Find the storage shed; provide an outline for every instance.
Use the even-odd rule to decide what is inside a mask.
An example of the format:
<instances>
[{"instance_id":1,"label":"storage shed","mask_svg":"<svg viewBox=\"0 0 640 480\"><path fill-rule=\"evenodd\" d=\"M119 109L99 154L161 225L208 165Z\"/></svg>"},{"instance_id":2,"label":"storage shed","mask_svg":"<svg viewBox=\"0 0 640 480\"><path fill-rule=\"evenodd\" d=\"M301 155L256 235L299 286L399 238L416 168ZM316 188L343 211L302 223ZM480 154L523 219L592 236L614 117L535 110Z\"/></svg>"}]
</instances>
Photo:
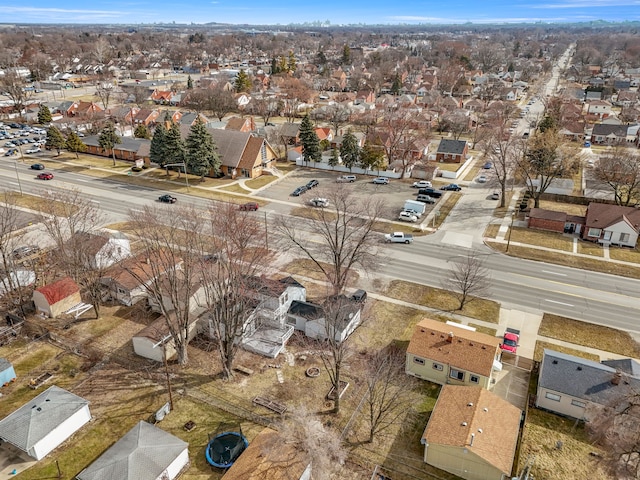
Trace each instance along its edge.
<instances>
[{"instance_id":1,"label":"storage shed","mask_svg":"<svg viewBox=\"0 0 640 480\"><path fill-rule=\"evenodd\" d=\"M83 426L91 420L88 401L57 386L52 386L0 421L0 439L13 445L34 459L40 460L70 437Z\"/></svg>"},{"instance_id":2,"label":"storage shed","mask_svg":"<svg viewBox=\"0 0 640 480\"><path fill-rule=\"evenodd\" d=\"M5 386L16 379L15 371L13 365L6 359L0 357L0 386Z\"/></svg>"},{"instance_id":3,"label":"storage shed","mask_svg":"<svg viewBox=\"0 0 640 480\"><path fill-rule=\"evenodd\" d=\"M76 480L175 480L189 465L188 444L177 437L145 421L141 421L91 464L77 475Z\"/></svg>"},{"instance_id":4,"label":"storage shed","mask_svg":"<svg viewBox=\"0 0 640 480\"><path fill-rule=\"evenodd\" d=\"M49 317L54 318L69 310L73 307L81 303L80 288L69 276L50 284L37 288L33 293L33 300L37 311L43 313Z\"/></svg>"}]
</instances>

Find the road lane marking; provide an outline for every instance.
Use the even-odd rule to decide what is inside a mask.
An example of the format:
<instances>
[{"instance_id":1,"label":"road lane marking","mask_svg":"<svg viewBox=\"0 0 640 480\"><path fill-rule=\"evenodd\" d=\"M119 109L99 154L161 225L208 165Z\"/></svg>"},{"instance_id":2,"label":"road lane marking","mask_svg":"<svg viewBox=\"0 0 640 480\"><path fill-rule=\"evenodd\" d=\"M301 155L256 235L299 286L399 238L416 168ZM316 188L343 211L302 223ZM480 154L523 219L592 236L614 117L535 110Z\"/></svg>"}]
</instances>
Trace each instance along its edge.
<instances>
[{"instance_id":1,"label":"road lane marking","mask_svg":"<svg viewBox=\"0 0 640 480\"><path fill-rule=\"evenodd\" d=\"M545 299L545 301L552 303L563 305L565 306L574 307L574 305L572 304L567 303L558 301L551 300L549 299Z\"/></svg>"},{"instance_id":2,"label":"road lane marking","mask_svg":"<svg viewBox=\"0 0 640 480\"><path fill-rule=\"evenodd\" d=\"M557 272L547 271L546 270L542 270L541 272L560 276L567 276L567 274Z\"/></svg>"}]
</instances>

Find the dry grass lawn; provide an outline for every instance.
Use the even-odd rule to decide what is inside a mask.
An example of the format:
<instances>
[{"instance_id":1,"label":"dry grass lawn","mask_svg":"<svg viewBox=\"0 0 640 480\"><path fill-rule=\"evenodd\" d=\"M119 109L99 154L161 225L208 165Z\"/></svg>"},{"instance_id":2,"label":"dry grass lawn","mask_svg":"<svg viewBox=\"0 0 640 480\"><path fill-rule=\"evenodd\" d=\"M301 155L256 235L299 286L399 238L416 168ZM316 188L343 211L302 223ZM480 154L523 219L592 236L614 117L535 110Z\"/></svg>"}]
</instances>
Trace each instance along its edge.
<instances>
[{"instance_id":1,"label":"dry grass lawn","mask_svg":"<svg viewBox=\"0 0 640 480\"><path fill-rule=\"evenodd\" d=\"M498 323L500 306L497 302L483 299L475 299L467 303L462 311L456 309L460 304L453 294L446 290L421 285L399 280L393 280L389 285L384 293L386 296L407 302L447 312L456 313L465 316L493 323Z\"/></svg>"},{"instance_id":2,"label":"dry grass lawn","mask_svg":"<svg viewBox=\"0 0 640 480\"><path fill-rule=\"evenodd\" d=\"M577 251L578 253L592 256L597 257L603 258L603 248L599 245L592 242L578 241L577 244Z\"/></svg>"},{"instance_id":3,"label":"dry grass lawn","mask_svg":"<svg viewBox=\"0 0 640 480\"><path fill-rule=\"evenodd\" d=\"M626 332L612 328L593 324L551 314L545 313L542 320L538 334L540 335L569 342L575 344L598 349L617 354L633 358L640 358L640 345Z\"/></svg>"},{"instance_id":4,"label":"dry grass lawn","mask_svg":"<svg viewBox=\"0 0 640 480\"><path fill-rule=\"evenodd\" d=\"M246 186L252 189L258 189L263 187L275 181L279 178L271 175L265 175L252 179L245 181Z\"/></svg>"},{"instance_id":5,"label":"dry grass lawn","mask_svg":"<svg viewBox=\"0 0 640 480\"><path fill-rule=\"evenodd\" d=\"M564 212L569 215L584 216L586 213L587 206L569 203L556 202L545 200L540 200L540 208L550 210Z\"/></svg>"},{"instance_id":6,"label":"dry grass lawn","mask_svg":"<svg viewBox=\"0 0 640 480\"><path fill-rule=\"evenodd\" d=\"M597 355L585 352L586 351L566 347L551 343L541 341L537 340L534 352L534 361L542 361L544 349L548 349L553 350L558 352L575 356L598 362L600 361L600 357Z\"/></svg>"},{"instance_id":7,"label":"dry grass lawn","mask_svg":"<svg viewBox=\"0 0 640 480\"><path fill-rule=\"evenodd\" d=\"M435 222L435 227L438 228L445 220L450 212L460 199L462 196L462 194L458 192L450 192L450 193L447 199L437 207L439 213L436 217ZM430 226L433 226L432 222Z\"/></svg>"},{"instance_id":8,"label":"dry grass lawn","mask_svg":"<svg viewBox=\"0 0 640 480\"><path fill-rule=\"evenodd\" d=\"M511 232L506 234L505 238L510 238L511 242L516 242L566 251L572 251L573 247L572 239L559 233L530 229L522 227L511 227Z\"/></svg>"},{"instance_id":9,"label":"dry grass lawn","mask_svg":"<svg viewBox=\"0 0 640 480\"><path fill-rule=\"evenodd\" d=\"M320 281L325 282L327 281L326 277L315 263L308 259L297 259L290 262L281 270L290 274L309 278ZM357 283L359 276L357 272L353 271L349 273L347 284L352 285ZM324 268L328 270L332 267L329 265L321 262Z\"/></svg>"},{"instance_id":10,"label":"dry grass lawn","mask_svg":"<svg viewBox=\"0 0 640 480\"><path fill-rule=\"evenodd\" d=\"M633 249L611 246L609 249L609 254L611 259L629 262L636 263L640 264L640 249L637 247Z\"/></svg>"},{"instance_id":11,"label":"dry grass lawn","mask_svg":"<svg viewBox=\"0 0 640 480\"><path fill-rule=\"evenodd\" d=\"M565 418L533 408L528 411L527 422L524 429L518 464L518 471L522 470L528 458L533 460L532 476L538 479L582 480L586 478L593 480L607 480L611 478L598 463L598 458L589 454L593 452L599 452L599 449L590 442L582 425L576 425L575 420ZM557 442L562 442L562 449L557 449Z\"/></svg>"},{"instance_id":12,"label":"dry grass lawn","mask_svg":"<svg viewBox=\"0 0 640 480\"><path fill-rule=\"evenodd\" d=\"M499 224L489 224L486 228L484 233L484 237L489 238L493 238L494 240L497 236L501 225Z\"/></svg>"},{"instance_id":13,"label":"dry grass lawn","mask_svg":"<svg viewBox=\"0 0 640 480\"><path fill-rule=\"evenodd\" d=\"M244 188L239 184L233 184L219 188L222 190L226 192L237 193L247 195L251 192L250 191Z\"/></svg>"},{"instance_id":14,"label":"dry grass lawn","mask_svg":"<svg viewBox=\"0 0 640 480\"><path fill-rule=\"evenodd\" d=\"M579 257L525 247L518 246L511 244L508 254L516 257L568 266L581 269L633 278L640 278L640 267L628 266L600 260ZM506 252L506 245L504 244L487 241L486 244L497 251Z\"/></svg>"}]
</instances>

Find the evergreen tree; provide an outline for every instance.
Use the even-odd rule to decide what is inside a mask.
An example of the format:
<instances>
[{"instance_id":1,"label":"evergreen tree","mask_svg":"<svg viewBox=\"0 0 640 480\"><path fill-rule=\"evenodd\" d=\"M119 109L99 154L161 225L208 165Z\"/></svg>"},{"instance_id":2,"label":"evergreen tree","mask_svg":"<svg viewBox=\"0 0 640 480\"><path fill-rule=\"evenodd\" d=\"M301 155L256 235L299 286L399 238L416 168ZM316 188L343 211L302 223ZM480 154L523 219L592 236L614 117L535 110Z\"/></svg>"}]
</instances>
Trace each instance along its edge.
<instances>
[{"instance_id":1,"label":"evergreen tree","mask_svg":"<svg viewBox=\"0 0 640 480\"><path fill-rule=\"evenodd\" d=\"M349 65L351 62L351 55L350 48L346 43L343 47L342 56L341 60L343 65Z\"/></svg>"},{"instance_id":2,"label":"evergreen tree","mask_svg":"<svg viewBox=\"0 0 640 480\"><path fill-rule=\"evenodd\" d=\"M46 105L42 104L41 103L37 116L37 123L41 125L49 124L52 120L52 116L50 110Z\"/></svg>"},{"instance_id":3,"label":"evergreen tree","mask_svg":"<svg viewBox=\"0 0 640 480\"><path fill-rule=\"evenodd\" d=\"M295 56L293 52L294 51L289 51L287 66L287 72L292 73L296 72L297 66Z\"/></svg>"},{"instance_id":4,"label":"evergreen tree","mask_svg":"<svg viewBox=\"0 0 640 480\"><path fill-rule=\"evenodd\" d=\"M337 165L339 164L339 152L338 148L334 148L332 151L331 157L329 159L328 164L333 168Z\"/></svg>"},{"instance_id":5,"label":"evergreen tree","mask_svg":"<svg viewBox=\"0 0 640 480\"><path fill-rule=\"evenodd\" d=\"M251 81L248 76L244 69L241 69L238 74L235 80L234 84L234 88L237 93L246 92L250 91L252 86Z\"/></svg>"},{"instance_id":6,"label":"evergreen tree","mask_svg":"<svg viewBox=\"0 0 640 480\"><path fill-rule=\"evenodd\" d=\"M134 138L150 139L151 137L149 130L146 125L142 124L138 124L140 125L137 125L134 131Z\"/></svg>"},{"instance_id":7,"label":"evergreen tree","mask_svg":"<svg viewBox=\"0 0 640 480\"><path fill-rule=\"evenodd\" d=\"M213 169L218 174L221 162L217 152L217 148L210 133L206 129L204 122L199 117L191 127L190 132L186 140L186 163L188 168L192 173L200 175L202 178Z\"/></svg>"},{"instance_id":8,"label":"evergreen tree","mask_svg":"<svg viewBox=\"0 0 640 480\"><path fill-rule=\"evenodd\" d=\"M166 163L165 143L166 141L166 129L163 121L156 126L154 133L150 146L150 161L158 164L162 166Z\"/></svg>"},{"instance_id":9,"label":"evergreen tree","mask_svg":"<svg viewBox=\"0 0 640 480\"><path fill-rule=\"evenodd\" d=\"M379 146L373 145L365 142L365 146L361 149L360 158L360 167L371 170L379 170L384 167L385 162L383 149Z\"/></svg>"},{"instance_id":10,"label":"evergreen tree","mask_svg":"<svg viewBox=\"0 0 640 480\"><path fill-rule=\"evenodd\" d=\"M117 134L115 130L113 123L109 123L102 131L99 136L98 141L101 148L105 150L111 150L112 157L114 166L116 165L115 152L114 145L121 143L121 138Z\"/></svg>"},{"instance_id":11,"label":"evergreen tree","mask_svg":"<svg viewBox=\"0 0 640 480\"><path fill-rule=\"evenodd\" d=\"M277 59L276 57L273 57L271 63L271 74L274 75L280 73L280 72Z\"/></svg>"},{"instance_id":12,"label":"evergreen tree","mask_svg":"<svg viewBox=\"0 0 640 480\"><path fill-rule=\"evenodd\" d=\"M75 152L77 158L79 158L79 152L85 152L87 149L87 147L78 136L75 132L71 132L68 136L65 143L65 147L69 152Z\"/></svg>"},{"instance_id":13,"label":"evergreen tree","mask_svg":"<svg viewBox=\"0 0 640 480\"><path fill-rule=\"evenodd\" d=\"M299 131L299 135L302 147L303 162L321 162L321 152L319 139L308 115L305 115L301 123Z\"/></svg>"},{"instance_id":14,"label":"evergreen tree","mask_svg":"<svg viewBox=\"0 0 640 480\"><path fill-rule=\"evenodd\" d=\"M392 83L391 92L394 96L399 94L402 87L402 84L400 76L397 72Z\"/></svg>"},{"instance_id":15,"label":"evergreen tree","mask_svg":"<svg viewBox=\"0 0 640 480\"><path fill-rule=\"evenodd\" d=\"M55 127L53 126L48 129L46 141L45 146L48 149L55 149L58 155L60 154L60 150L65 146L65 140L60 131Z\"/></svg>"},{"instance_id":16,"label":"evergreen tree","mask_svg":"<svg viewBox=\"0 0 640 480\"><path fill-rule=\"evenodd\" d=\"M190 75L188 75L187 82L187 89L189 90L193 89L193 81Z\"/></svg>"},{"instance_id":17,"label":"evergreen tree","mask_svg":"<svg viewBox=\"0 0 640 480\"><path fill-rule=\"evenodd\" d=\"M360 160L360 149L357 138L349 130L343 137L342 143L340 147L340 156L342 159L343 165L350 169L357 165Z\"/></svg>"},{"instance_id":18,"label":"evergreen tree","mask_svg":"<svg viewBox=\"0 0 640 480\"><path fill-rule=\"evenodd\" d=\"M278 72L280 73L287 72L287 61L285 57L283 56L279 56L278 59Z\"/></svg>"},{"instance_id":19,"label":"evergreen tree","mask_svg":"<svg viewBox=\"0 0 640 480\"><path fill-rule=\"evenodd\" d=\"M322 66L326 64L327 63L327 59L325 54L323 50L319 50L316 57L316 62L318 66Z\"/></svg>"},{"instance_id":20,"label":"evergreen tree","mask_svg":"<svg viewBox=\"0 0 640 480\"><path fill-rule=\"evenodd\" d=\"M172 122L170 128L166 131L164 145L165 161L162 165L166 164L181 163L185 162L186 148L180 132L178 124Z\"/></svg>"}]
</instances>

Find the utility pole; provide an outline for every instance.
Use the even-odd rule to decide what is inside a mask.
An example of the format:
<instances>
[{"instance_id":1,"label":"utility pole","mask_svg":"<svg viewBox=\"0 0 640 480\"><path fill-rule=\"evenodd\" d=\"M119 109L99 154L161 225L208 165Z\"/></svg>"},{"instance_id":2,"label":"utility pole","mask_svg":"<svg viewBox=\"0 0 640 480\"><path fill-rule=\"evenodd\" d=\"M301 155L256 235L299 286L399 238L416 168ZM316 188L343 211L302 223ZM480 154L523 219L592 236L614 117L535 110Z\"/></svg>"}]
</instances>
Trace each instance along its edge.
<instances>
[{"instance_id":1,"label":"utility pole","mask_svg":"<svg viewBox=\"0 0 640 480\"><path fill-rule=\"evenodd\" d=\"M516 212L512 212L511 215L511 220L509 232L506 249L506 252L510 251L509 250L511 238L513 227L514 220L516 215Z\"/></svg>"},{"instance_id":2,"label":"utility pole","mask_svg":"<svg viewBox=\"0 0 640 480\"><path fill-rule=\"evenodd\" d=\"M20 180L18 171L17 166L17 161L15 161L14 164L14 166L16 174L17 182L19 187L20 195L23 196L23 193Z\"/></svg>"}]
</instances>

